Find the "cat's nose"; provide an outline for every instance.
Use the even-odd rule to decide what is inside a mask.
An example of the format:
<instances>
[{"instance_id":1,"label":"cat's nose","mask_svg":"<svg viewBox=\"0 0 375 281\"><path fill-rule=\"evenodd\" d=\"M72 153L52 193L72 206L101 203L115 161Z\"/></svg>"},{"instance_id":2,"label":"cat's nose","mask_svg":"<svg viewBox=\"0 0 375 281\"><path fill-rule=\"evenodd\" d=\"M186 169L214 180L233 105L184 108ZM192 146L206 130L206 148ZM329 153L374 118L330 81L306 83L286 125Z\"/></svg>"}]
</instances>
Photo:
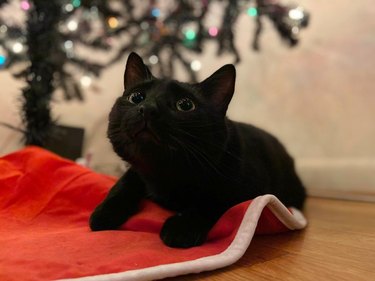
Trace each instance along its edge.
<instances>
[{"instance_id":1,"label":"cat's nose","mask_svg":"<svg viewBox=\"0 0 375 281\"><path fill-rule=\"evenodd\" d=\"M138 111L143 117L147 119L148 118L155 118L157 115L157 108L153 106L150 106L140 105L138 109Z\"/></svg>"},{"instance_id":2,"label":"cat's nose","mask_svg":"<svg viewBox=\"0 0 375 281\"><path fill-rule=\"evenodd\" d=\"M145 106L141 105L138 110L139 113L143 116L144 116L144 107Z\"/></svg>"}]
</instances>

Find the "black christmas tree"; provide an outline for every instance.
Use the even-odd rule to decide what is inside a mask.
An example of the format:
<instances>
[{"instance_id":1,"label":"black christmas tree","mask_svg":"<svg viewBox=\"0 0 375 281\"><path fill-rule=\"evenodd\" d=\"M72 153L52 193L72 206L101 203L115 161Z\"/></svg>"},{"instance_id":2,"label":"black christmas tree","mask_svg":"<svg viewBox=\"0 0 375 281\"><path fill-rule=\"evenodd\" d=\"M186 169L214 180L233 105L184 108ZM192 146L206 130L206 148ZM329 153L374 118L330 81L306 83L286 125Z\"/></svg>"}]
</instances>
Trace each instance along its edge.
<instances>
[{"instance_id":1,"label":"black christmas tree","mask_svg":"<svg viewBox=\"0 0 375 281\"><path fill-rule=\"evenodd\" d=\"M98 76L104 68L116 62L129 52L136 51L146 58L148 64L163 76L173 76L175 65L180 63L189 76L191 81L197 81L196 73L201 66L198 60L189 61L188 53L201 53L207 41L213 41L217 46L217 54L229 53L233 55L235 63L240 61L240 55L235 44L235 24L241 12L255 18L256 24L252 46L253 50L260 50L259 39L262 29L262 18L269 18L284 41L291 47L298 43L300 30L308 25L309 15L302 7L284 5L274 0L203 0L199 1L187 0L162 1L78 0L0 0L0 69L14 69L16 65L23 65L27 61L27 67L13 73L16 78L24 79L28 84L22 91L23 98L22 113L23 127L17 129L24 133L25 144L44 146L54 126L50 111L50 102L55 89L62 88L65 100L76 99L83 100L82 87L89 86L94 76ZM215 4L223 10L221 23L216 26L208 24L206 18ZM24 13L25 22L20 24L9 23L7 19L11 9L16 8ZM96 55L86 56L95 52L107 54L107 60L98 62L92 59Z\"/></svg>"}]
</instances>

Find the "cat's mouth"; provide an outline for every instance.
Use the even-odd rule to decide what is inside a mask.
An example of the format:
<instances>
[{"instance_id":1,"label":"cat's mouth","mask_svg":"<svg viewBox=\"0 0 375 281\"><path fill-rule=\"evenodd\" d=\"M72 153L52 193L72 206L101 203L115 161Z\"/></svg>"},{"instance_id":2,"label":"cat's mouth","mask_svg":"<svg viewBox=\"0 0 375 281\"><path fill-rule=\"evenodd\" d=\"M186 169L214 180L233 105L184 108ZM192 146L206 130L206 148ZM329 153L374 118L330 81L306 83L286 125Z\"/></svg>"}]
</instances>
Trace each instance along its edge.
<instances>
[{"instance_id":1,"label":"cat's mouth","mask_svg":"<svg viewBox=\"0 0 375 281\"><path fill-rule=\"evenodd\" d=\"M149 124L145 121L143 126L133 134L133 138L136 139L147 141L153 141L159 144L161 143L161 139L160 138L154 131Z\"/></svg>"}]
</instances>

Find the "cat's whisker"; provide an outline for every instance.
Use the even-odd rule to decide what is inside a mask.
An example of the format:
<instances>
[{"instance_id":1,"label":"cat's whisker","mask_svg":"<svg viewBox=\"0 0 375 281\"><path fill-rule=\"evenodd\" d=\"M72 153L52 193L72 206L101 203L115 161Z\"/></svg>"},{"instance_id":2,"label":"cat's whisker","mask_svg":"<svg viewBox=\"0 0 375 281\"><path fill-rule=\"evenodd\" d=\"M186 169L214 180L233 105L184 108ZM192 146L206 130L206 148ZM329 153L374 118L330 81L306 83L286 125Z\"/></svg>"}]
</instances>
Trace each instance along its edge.
<instances>
[{"instance_id":1,"label":"cat's whisker","mask_svg":"<svg viewBox=\"0 0 375 281\"><path fill-rule=\"evenodd\" d=\"M209 166L216 174L224 178L230 180L234 180L230 178L222 171L218 165L215 165L212 160L210 160L208 155L198 148L193 145L190 144L190 148L194 150Z\"/></svg>"},{"instance_id":2,"label":"cat's whisker","mask_svg":"<svg viewBox=\"0 0 375 281\"><path fill-rule=\"evenodd\" d=\"M202 132L210 131L210 132L217 126L221 124L219 123L208 123L198 122L194 123L188 122L176 122L175 124L179 127L187 129L201 129L204 131ZM216 131L222 131L221 129L217 129Z\"/></svg>"},{"instance_id":3,"label":"cat's whisker","mask_svg":"<svg viewBox=\"0 0 375 281\"><path fill-rule=\"evenodd\" d=\"M192 152L188 150L183 142L182 142L177 138L171 135L170 136L176 143L184 152L188 152L187 153L183 153L183 157L188 161L192 168L193 167L194 167L193 163L191 161L190 154L194 154Z\"/></svg>"},{"instance_id":4,"label":"cat's whisker","mask_svg":"<svg viewBox=\"0 0 375 281\"><path fill-rule=\"evenodd\" d=\"M235 155L227 150L225 149L221 146L213 142L210 142L206 140L203 138L201 138L185 131L180 129L177 129L179 132L184 134L195 139L201 141L199 142L204 142L211 146L212 148L212 146L220 150L220 151L225 153L228 154L234 158L239 161L242 161L242 159L236 155ZM218 131L220 132L219 129ZM210 133L212 132L211 130Z\"/></svg>"},{"instance_id":5,"label":"cat's whisker","mask_svg":"<svg viewBox=\"0 0 375 281\"><path fill-rule=\"evenodd\" d=\"M196 160L200 165L203 168L209 167L217 175L228 180L232 180L233 181L234 180L230 178L222 171L221 170L218 165L215 165L214 161L210 159L209 155L200 149L200 148L184 139L184 143L177 139L179 138L174 137L175 141L179 143L183 150L188 151ZM207 173L207 175L211 175L211 173ZM225 168L226 164L222 167ZM214 175L211 176L214 178Z\"/></svg>"}]
</instances>

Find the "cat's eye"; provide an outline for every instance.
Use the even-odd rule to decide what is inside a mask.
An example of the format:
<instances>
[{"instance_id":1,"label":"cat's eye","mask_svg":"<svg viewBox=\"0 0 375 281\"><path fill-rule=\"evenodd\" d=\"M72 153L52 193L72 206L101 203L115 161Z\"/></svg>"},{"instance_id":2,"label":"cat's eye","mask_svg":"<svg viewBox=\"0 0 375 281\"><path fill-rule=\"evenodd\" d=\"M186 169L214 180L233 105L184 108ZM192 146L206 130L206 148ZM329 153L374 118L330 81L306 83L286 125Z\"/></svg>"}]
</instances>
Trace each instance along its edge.
<instances>
[{"instance_id":1,"label":"cat's eye","mask_svg":"<svg viewBox=\"0 0 375 281\"><path fill-rule=\"evenodd\" d=\"M144 100L145 98L145 97L142 93L138 92L134 92L130 94L127 99L128 99L128 101L134 104L138 104Z\"/></svg>"},{"instance_id":2,"label":"cat's eye","mask_svg":"<svg viewBox=\"0 0 375 281\"><path fill-rule=\"evenodd\" d=\"M176 103L176 108L180 111L187 112L195 110L195 105L193 101L191 99L187 98L185 98L178 100Z\"/></svg>"}]
</instances>

